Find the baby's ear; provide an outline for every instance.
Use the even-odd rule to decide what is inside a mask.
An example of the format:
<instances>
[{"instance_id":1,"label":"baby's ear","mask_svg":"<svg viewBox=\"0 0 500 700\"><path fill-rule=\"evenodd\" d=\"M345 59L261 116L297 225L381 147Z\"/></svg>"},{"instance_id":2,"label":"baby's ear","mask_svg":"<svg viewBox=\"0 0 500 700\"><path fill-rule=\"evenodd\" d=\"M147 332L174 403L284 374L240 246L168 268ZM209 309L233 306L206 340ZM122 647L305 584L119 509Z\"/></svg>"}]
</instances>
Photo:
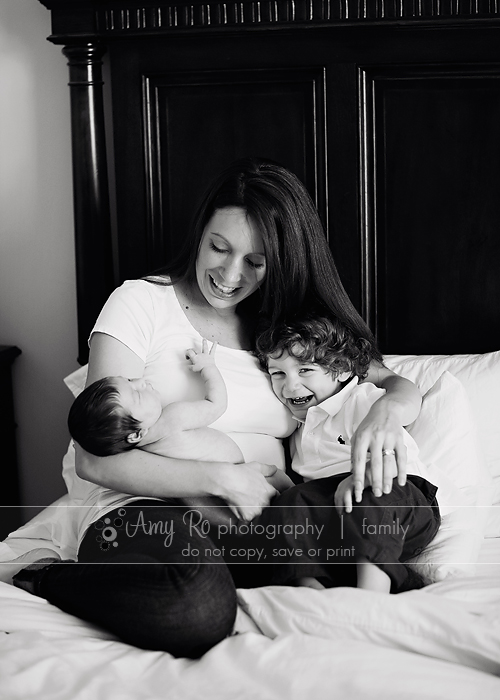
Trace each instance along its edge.
<instances>
[{"instance_id":1,"label":"baby's ear","mask_svg":"<svg viewBox=\"0 0 500 700\"><path fill-rule=\"evenodd\" d=\"M352 376L352 372L350 371L346 371L341 373L337 376L337 380L342 383L348 381Z\"/></svg>"},{"instance_id":2,"label":"baby's ear","mask_svg":"<svg viewBox=\"0 0 500 700\"><path fill-rule=\"evenodd\" d=\"M126 441L131 444L135 444L139 442L144 438L148 431L148 428L145 428L130 434L127 436Z\"/></svg>"}]
</instances>

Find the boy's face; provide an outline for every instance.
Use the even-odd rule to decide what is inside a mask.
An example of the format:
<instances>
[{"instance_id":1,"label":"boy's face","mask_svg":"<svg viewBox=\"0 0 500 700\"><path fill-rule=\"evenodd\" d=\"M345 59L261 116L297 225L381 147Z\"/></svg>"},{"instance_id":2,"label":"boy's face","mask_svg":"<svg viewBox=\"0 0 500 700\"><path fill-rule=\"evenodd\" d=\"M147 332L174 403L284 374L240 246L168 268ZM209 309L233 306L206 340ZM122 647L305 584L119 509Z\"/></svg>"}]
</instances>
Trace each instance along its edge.
<instances>
[{"instance_id":1,"label":"boy's face","mask_svg":"<svg viewBox=\"0 0 500 700\"><path fill-rule=\"evenodd\" d=\"M280 357L268 357L268 372L271 378L273 391L282 403L287 406L295 417L304 420L308 409L319 404L339 391L346 380L351 376L349 372L345 372L337 376L333 376L327 369L313 362L306 362L298 359L284 351Z\"/></svg>"},{"instance_id":2,"label":"boy's face","mask_svg":"<svg viewBox=\"0 0 500 700\"><path fill-rule=\"evenodd\" d=\"M143 378L129 379L122 377L114 377L113 382L119 393L121 405L125 412L141 423L141 429L148 429L156 423L162 412L162 407L159 392L154 389L152 385Z\"/></svg>"}]
</instances>

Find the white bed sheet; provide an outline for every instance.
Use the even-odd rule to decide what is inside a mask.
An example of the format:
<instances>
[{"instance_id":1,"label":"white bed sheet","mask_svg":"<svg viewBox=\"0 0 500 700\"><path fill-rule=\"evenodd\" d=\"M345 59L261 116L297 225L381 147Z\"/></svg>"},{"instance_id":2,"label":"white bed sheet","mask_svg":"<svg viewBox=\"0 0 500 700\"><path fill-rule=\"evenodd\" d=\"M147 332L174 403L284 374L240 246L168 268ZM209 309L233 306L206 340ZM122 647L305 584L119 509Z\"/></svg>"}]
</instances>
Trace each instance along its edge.
<instances>
[{"instance_id":1,"label":"white bed sheet","mask_svg":"<svg viewBox=\"0 0 500 700\"><path fill-rule=\"evenodd\" d=\"M478 696L483 700L500 698L500 539L485 541L479 562L480 576L449 579L421 590L390 597L349 588L326 591L272 587L239 592L241 606L237 623L238 634L225 640L198 661L176 659L165 653L139 650L116 640L109 634L58 610L43 600L1 582L0 589L0 694L1 700L72 700L76 699L111 700L154 698L256 700L314 697L348 697L353 700L395 700L418 698L464 700Z\"/></svg>"}]
</instances>

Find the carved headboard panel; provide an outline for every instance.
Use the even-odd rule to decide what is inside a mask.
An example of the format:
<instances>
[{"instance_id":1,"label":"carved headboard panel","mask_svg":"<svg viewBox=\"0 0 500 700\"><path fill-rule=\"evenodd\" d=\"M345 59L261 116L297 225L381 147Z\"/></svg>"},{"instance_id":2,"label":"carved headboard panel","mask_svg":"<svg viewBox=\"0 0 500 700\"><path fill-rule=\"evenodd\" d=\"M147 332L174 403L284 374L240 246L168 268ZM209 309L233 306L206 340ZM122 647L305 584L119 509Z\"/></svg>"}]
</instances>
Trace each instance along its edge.
<instances>
[{"instance_id":1,"label":"carved headboard panel","mask_svg":"<svg viewBox=\"0 0 500 700\"><path fill-rule=\"evenodd\" d=\"M214 175L238 156L259 155L277 159L303 179L315 199L347 290L378 336L385 353L437 353L482 352L500 348L500 128L500 7L491 0L295 0L179 3L159 0L42 0L52 13L52 42L62 45L69 64L72 117L80 361L87 361L87 335L110 290L124 279L139 276L167 261L185 233L197 196Z\"/></svg>"}]
</instances>

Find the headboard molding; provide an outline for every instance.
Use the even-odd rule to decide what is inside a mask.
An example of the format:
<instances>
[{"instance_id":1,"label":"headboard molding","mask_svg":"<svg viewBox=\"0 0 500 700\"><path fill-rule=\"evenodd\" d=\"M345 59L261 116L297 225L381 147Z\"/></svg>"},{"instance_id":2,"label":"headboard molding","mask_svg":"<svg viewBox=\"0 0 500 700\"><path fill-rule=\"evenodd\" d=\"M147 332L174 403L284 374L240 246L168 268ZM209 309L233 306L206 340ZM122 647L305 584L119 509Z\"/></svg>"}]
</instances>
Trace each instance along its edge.
<instances>
[{"instance_id":1,"label":"headboard molding","mask_svg":"<svg viewBox=\"0 0 500 700\"><path fill-rule=\"evenodd\" d=\"M190 2L147 0L86 0L40 0L44 5L53 11L53 39L58 40L60 34L77 36L85 33L102 36L124 36L136 34L158 34L169 32L208 30L226 30L248 28L284 28L312 26L336 26L405 23L419 25L436 22L458 25L462 20L480 22L485 20L500 19L500 9L497 0L264 0L216 1L194 0Z\"/></svg>"}]
</instances>

